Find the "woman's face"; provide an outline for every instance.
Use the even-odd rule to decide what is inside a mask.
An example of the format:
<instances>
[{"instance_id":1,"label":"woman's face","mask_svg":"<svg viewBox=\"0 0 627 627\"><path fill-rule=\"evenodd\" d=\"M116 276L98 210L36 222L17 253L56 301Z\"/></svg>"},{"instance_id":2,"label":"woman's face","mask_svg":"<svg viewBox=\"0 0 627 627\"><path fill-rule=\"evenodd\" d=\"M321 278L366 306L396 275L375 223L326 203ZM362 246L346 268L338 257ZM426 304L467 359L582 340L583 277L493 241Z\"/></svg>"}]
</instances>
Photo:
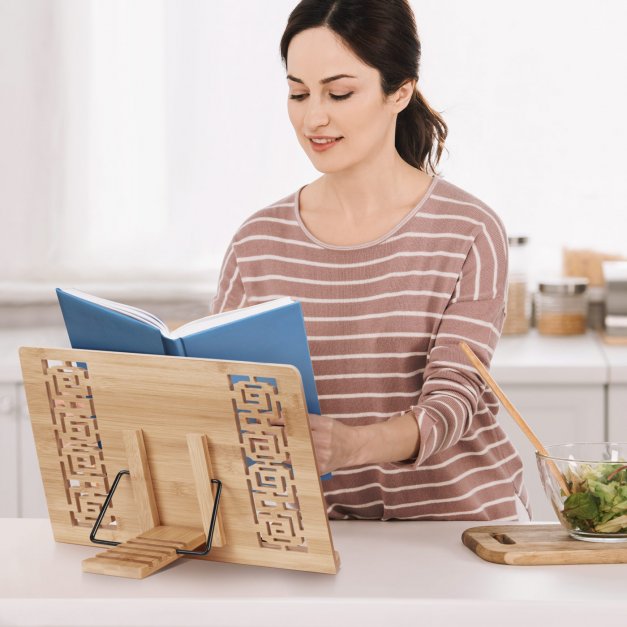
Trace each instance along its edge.
<instances>
[{"instance_id":1,"label":"woman's face","mask_svg":"<svg viewBox=\"0 0 627 627\"><path fill-rule=\"evenodd\" d=\"M287 65L289 93L288 100L288 113L299 142L316 168L325 173L337 172L381 156L382 152L394 150L396 116L408 103L413 90L413 83L407 83L396 92L386 99L381 88L379 71L365 64L343 45L342 41L327 28L319 27L300 32L289 44ZM333 142L321 145L313 142L312 137L333 138Z\"/></svg>"}]
</instances>

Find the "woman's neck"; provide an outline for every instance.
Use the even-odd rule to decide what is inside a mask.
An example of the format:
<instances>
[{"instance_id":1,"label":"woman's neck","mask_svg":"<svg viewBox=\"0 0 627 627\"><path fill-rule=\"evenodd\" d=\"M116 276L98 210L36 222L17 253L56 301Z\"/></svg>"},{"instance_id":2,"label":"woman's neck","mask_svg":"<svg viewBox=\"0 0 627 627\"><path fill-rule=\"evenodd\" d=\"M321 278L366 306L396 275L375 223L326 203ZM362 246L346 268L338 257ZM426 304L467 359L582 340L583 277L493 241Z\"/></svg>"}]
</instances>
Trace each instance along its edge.
<instances>
[{"instance_id":1,"label":"woman's neck","mask_svg":"<svg viewBox=\"0 0 627 627\"><path fill-rule=\"evenodd\" d=\"M361 223L379 214L382 210L387 211L396 207L401 213L406 208L414 205L429 187L432 177L408 164L398 156L398 160L386 167L377 166L372 168L363 165L357 170L326 174L315 181L317 208L321 210L325 207L344 223Z\"/></svg>"}]
</instances>

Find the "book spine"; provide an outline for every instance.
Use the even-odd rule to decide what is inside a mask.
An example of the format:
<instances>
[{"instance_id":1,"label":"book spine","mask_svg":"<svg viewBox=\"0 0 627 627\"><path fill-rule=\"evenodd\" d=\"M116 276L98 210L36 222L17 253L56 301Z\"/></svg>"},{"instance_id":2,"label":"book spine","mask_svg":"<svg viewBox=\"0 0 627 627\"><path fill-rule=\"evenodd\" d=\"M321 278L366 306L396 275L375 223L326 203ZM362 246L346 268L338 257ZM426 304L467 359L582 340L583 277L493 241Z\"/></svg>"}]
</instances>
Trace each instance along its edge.
<instances>
[{"instance_id":1,"label":"book spine","mask_svg":"<svg viewBox=\"0 0 627 627\"><path fill-rule=\"evenodd\" d=\"M186 356L184 345L180 338L174 339L162 336L164 351L165 355L182 356Z\"/></svg>"}]
</instances>

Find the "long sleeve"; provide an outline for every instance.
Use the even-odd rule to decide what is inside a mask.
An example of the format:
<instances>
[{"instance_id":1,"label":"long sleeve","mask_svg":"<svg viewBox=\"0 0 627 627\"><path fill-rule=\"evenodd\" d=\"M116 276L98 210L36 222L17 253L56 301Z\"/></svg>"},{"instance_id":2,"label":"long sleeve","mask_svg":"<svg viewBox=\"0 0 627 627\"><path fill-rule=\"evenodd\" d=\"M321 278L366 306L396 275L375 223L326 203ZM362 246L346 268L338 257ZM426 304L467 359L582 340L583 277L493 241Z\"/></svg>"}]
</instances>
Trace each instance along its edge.
<instances>
[{"instance_id":1,"label":"long sleeve","mask_svg":"<svg viewBox=\"0 0 627 627\"><path fill-rule=\"evenodd\" d=\"M456 285L454 294L443 312L433 345L429 352L422 390L416 405L410 408L417 420L420 434L420 446L416 460L409 460L409 464L417 467L433 456L456 444L468 431L477 412L485 410L486 395L493 401L492 395L466 357L459 345L463 340L469 345L486 367L489 367L504 321L507 278L507 243L500 229L489 230L482 224L469 250Z\"/></svg>"},{"instance_id":2,"label":"long sleeve","mask_svg":"<svg viewBox=\"0 0 627 627\"><path fill-rule=\"evenodd\" d=\"M246 296L242 279L239 269L233 243L231 242L224 257L218 282L216 293L212 301L210 309L212 315L214 314L243 307L246 303Z\"/></svg>"}]
</instances>

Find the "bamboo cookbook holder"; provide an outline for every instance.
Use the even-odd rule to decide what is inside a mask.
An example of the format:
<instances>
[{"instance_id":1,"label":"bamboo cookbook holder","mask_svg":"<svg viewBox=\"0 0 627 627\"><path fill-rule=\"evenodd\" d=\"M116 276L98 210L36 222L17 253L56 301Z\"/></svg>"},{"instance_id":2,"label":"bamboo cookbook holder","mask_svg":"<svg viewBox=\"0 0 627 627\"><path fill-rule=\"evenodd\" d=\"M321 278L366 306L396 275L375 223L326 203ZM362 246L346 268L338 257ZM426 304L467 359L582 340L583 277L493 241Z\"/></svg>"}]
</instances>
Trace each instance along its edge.
<instances>
[{"instance_id":1,"label":"bamboo cookbook holder","mask_svg":"<svg viewBox=\"0 0 627 627\"><path fill-rule=\"evenodd\" d=\"M71 349L21 347L20 357L32 426L55 540L60 542L109 545L109 549L83 561L83 571L134 578L144 578L186 554L209 560L336 574L340 558L334 550L312 444L300 374L293 366Z\"/></svg>"}]
</instances>

